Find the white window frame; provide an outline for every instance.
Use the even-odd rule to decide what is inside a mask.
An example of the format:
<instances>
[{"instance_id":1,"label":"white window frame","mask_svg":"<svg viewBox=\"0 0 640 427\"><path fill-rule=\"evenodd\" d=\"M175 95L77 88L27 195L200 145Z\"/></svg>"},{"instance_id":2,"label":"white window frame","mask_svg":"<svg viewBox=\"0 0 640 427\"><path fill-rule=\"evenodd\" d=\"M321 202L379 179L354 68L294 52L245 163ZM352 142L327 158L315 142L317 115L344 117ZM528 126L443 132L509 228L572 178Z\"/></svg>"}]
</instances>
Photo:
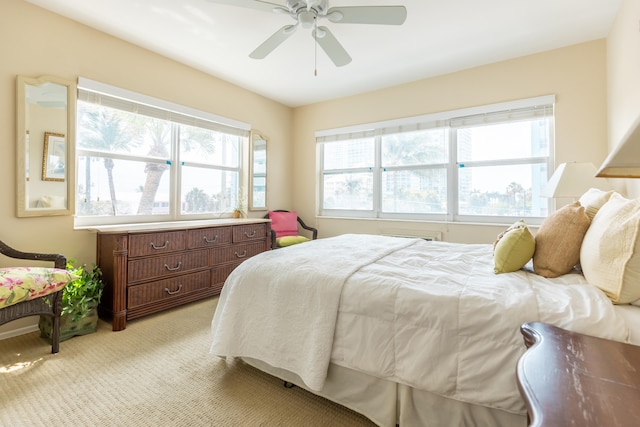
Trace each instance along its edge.
<instances>
[{"instance_id":1,"label":"white window frame","mask_svg":"<svg viewBox=\"0 0 640 427\"><path fill-rule=\"evenodd\" d=\"M436 113L406 118L317 131L315 134L317 150L317 195L318 216L324 217L440 221L466 223L505 223L519 219L519 217L501 216L458 215L458 174L456 169L460 167L457 157L457 129L470 121L489 120L495 115L517 114L523 110L530 110L541 106L549 109L544 111L551 121L549 140L548 156L528 157L526 164L542 163L547 165L547 180L553 172L554 154L553 113L555 106L555 94L536 97L481 106ZM425 214L385 213L381 211L381 135L385 134L441 127L449 128L449 163L429 165L430 169L445 167L447 171L447 212L443 214ZM373 168L373 207L371 211L332 209L325 209L322 205L324 199L323 184L324 144L337 141L355 139L365 137L375 137L375 164ZM467 166L488 165L506 165L522 163L521 159L505 159L481 162L465 162ZM529 224L540 224L545 217L525 217ZM548 199L546 211L551 212L553 199ZM340 172L332 169L332 173Z\"/></svg>"},{"instance_id":2,"label":"white window frame","mask_svg":"<svg viewBox=\"0 0 640 427\"><path fill-rule=\"evenodd\" d=\"M171 180L170 185L170 203L172 210L167 214L140 215L92 216L76 216L74 222L76 228L101 225L210 219L227 215L231 217L233 212L196 214L181 214L180 178L182 166L196 166L224 170L237 171L239 175L239 191L242 193L247 168L243 153L247 146L251 128L249 124L188 107L85 78L78 77L78 100L111 106L172 122L172 141L176 140L176 125L184 124L232 134L243 138L238 151L238 167L204 165L186 161L179 162L179 145L172 142L170 159L160 159L143 156L118 153L106 153L79 148L76 140L75 161L78 165L78 158L83 156L106 157L116 159L166 163L170 165ZM74 189L77 193L78 180L76 175Z\"/></svg>"}]
</instances>

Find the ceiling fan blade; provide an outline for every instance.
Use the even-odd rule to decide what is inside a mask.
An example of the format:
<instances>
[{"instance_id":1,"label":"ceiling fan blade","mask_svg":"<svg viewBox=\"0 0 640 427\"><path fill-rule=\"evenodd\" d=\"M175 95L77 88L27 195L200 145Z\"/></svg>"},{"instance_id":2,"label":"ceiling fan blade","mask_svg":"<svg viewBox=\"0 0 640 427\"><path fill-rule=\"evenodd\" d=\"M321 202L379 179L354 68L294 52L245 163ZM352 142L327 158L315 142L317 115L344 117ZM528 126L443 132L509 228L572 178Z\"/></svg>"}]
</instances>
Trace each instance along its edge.
<instances>
[{"instance_id":1,"label":"ceiling fan blade","mask_svg":"<svg viewBox=\"0 0 640 427\"><path fill-rule=\"evenodd\" d=\"M351 62L352 58L350 56L327 27L321 26L313 30L312 35L316 41L329 57L335 65L339 67L346 65ZM322 37L316 35L318 34L323 34Z\"/></svg>"},{"instance_id":2,"label":"ceiling fan blade","mask_svg":"<svg viewBox=\"0 0 640 427\"><path fill-rule=\"evenodd\" d=\"M327 18L332 22L337 23L376 24L385 25L402 25L406 19L407 13L405 6L353 6L351 7L334 7L329 9L326 14Z\"/></svg>"},{"instance_id":3,"label":"ceiling fan blade","mask_svg":"<svg viewBox=\"0 0 640 427\"><path fill-rule=\"evenodd\" d=\"M270 53L287 39L294 33L297 26L295 25L288 25L281 28L266 40L252 52L249 56L254 59L263 59Z\"/></svg>"},{"instance_id":4,"label":"ceiling fan blade","mask_svg":"<svg viewBox=\"0 0 640 427\"><path fill-rule=\"evenodd\" d=\"M243 7L271 12L275 11L276 9L280 9L286 11L287 13L287 9L281 5L264 1L258 0L207 0L213 3L230 5L235 6Z\"/></svg>"}]
</instances>

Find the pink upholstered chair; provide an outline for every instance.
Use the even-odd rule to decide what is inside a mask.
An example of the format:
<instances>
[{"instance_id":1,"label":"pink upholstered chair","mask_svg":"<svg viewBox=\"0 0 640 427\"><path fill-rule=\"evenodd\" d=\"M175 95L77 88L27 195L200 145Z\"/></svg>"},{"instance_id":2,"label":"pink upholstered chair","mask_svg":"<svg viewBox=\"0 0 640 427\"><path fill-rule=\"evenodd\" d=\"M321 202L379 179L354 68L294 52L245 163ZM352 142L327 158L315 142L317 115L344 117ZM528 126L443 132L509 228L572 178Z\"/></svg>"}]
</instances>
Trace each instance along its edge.
<instances>
[{"instance_id":1,"label":"pink upholstered chair","mask_svg":"<svg viewBox=\"0 0 640 427\"><path fill-rule=\"evenodd\" d=\"M318 230L316 228L306 225L302 219L294 212L283 210L274 210L267 213L264 217L271 219L272 249L275 249L317 239ZM305 230L304 233L311 236L311 238L305 236L300 233L300 229Z\"/></svg>"}]
</instances>

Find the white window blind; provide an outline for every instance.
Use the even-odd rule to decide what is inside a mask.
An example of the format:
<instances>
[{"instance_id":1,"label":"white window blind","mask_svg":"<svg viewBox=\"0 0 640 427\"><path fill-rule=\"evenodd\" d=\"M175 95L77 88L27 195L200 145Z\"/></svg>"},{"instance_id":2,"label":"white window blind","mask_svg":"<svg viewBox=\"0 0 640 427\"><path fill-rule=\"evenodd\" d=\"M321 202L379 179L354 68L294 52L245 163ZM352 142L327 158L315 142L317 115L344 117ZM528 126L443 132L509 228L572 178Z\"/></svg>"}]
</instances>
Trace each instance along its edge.
<instances>
[{"instance_id":1,"label":"white window blind","mask_svg":"<svg viewBox=\"0 0 640 427\"><path fill-rule=\"evenodd\" d=\"M476 126L483 124L494 124L512 121L532 119L536 117L548 117L553 116L553 106L555 102L555 95L546 95L538 97L449 111L387 121L357 125L341 128L323 130L316 132L316 142L321 143L363 138L444 127L453 127Z\"/></svg>"},{"instance_id":2,"label":"white window blind","mask_svg":"<svg viewBox=\"0 0 640 427\"><path fill-rule=\"evenodd\" d=\"M133 113L192 126L198 127L242 137L248 137L251 128L249 124L212 114L207 113L178 104L112 86L81 77L78 78L78 100L92 103Z\"/></svg>"},{"instance_id":3,"label":"white window blind","mask_svg":"<svg viewBox=\"0 0 640 427\"><path fill-rule=\"evenodd\" d=\"M479 126L513 122L548 117L553 117L553 104L548 104L539 106L521 108L503 111L486 113L454 118L449 121L449 126L461 128L464 127L474 127Z\"/></svg>"}]
</instances>

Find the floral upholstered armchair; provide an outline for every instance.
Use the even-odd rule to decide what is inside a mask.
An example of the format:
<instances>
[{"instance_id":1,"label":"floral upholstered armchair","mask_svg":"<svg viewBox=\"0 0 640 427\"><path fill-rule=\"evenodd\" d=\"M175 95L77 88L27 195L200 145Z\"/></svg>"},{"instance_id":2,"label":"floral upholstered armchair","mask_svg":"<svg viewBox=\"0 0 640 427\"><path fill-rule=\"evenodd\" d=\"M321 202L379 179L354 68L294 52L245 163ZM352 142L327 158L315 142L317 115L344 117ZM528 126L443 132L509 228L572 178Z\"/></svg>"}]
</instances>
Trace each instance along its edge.
<instances>
[{"instance_id":1,"label":"floral upholstered armchair","mask_svg":"<svg viewBox=\"0 0 640 427\"><path fill-rule=\"evenodd\" d=\"M0 253L10 258L27 260L52 262L54 267L16 267L0 268L0 325L24 317L36 315L45 315L53 317L52 353L57 353L59 349L59 330L62 307L62 292L67 283L78 278L66 270L66 257L60 254L49 254L21 252L0 241Z\"/></svg>"}]
</instances>

